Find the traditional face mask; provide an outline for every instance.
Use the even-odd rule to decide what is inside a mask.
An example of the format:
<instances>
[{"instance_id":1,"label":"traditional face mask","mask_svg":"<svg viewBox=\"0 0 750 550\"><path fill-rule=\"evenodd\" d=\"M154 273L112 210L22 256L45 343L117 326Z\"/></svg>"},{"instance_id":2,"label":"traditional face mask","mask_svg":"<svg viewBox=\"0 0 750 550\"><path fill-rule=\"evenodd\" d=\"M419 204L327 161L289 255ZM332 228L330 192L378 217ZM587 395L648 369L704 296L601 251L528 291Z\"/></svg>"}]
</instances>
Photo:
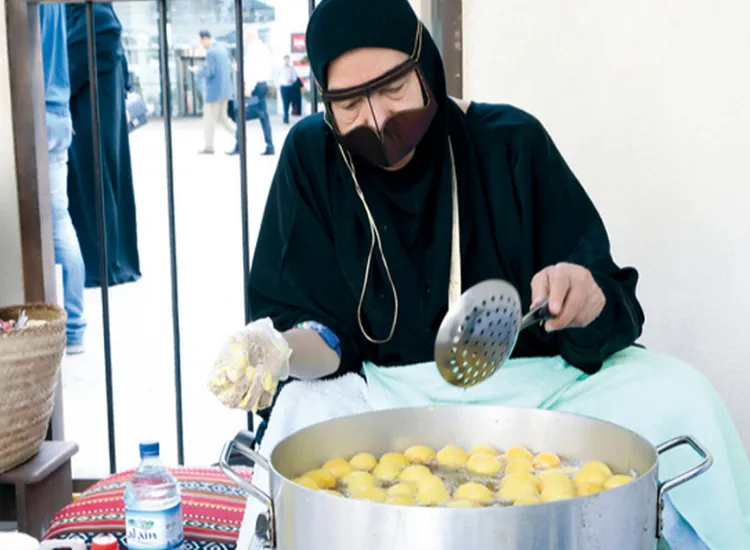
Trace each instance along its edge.
<instances>
[{"instance_id":1,"label":"traditional face mask","mask_svg":"<svg viewBox=\"0 0 750 550\"><path fill-rule=\"evenodd\" d=\"M326 116L337 140L345 149L361 157L375 166L392 167L415 149L428 130L437 110L437 104L419 69L418 58L421 47L421 26L418 31L414 54L404 62L377 78L353 88L331 91L321 93L328 111ZM372 111L371 95L377 90L406 75L413 70L416 74L422 89L425 104L421 107L400 111L389 116L381 126L374 119L374 123L378 130L367 124L360 125L345 133L341 133L332 114L331 102L336 101L343 101L357 97L363 97Z\"/></svg>"}]
</instances>

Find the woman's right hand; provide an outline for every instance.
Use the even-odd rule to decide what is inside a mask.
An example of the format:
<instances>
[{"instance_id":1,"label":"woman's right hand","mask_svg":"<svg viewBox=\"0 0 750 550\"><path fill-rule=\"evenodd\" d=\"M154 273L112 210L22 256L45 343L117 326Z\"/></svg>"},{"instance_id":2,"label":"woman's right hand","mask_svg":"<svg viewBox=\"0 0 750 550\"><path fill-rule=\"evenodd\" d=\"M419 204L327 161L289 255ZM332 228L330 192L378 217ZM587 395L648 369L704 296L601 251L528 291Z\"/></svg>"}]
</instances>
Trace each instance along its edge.
<instances>
[{"instance_id":1,"label":"woman's right hand","mask_svg":"<svg viewBox=\"0 0 750 550\"><path fill-rule=\"evenodd\" d=\"M289 361L292 350L283 335L276 331L271 320L266 318L255 321L233 334L224 345L214 365L208 384L209 390L227 407L256 411L270 406L280 381L286 380L289 375Z\"/></svg>"}]
</instances>

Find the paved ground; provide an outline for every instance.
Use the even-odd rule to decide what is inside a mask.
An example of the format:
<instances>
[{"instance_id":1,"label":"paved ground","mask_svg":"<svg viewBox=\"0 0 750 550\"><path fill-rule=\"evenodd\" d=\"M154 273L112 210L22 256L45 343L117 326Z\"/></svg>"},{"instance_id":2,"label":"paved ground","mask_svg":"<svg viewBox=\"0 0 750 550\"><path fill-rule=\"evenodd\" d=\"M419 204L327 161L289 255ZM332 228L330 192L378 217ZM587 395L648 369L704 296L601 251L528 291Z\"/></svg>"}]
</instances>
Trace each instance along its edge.
<instances>
[{"instance_id":1,"label":"paved ground","mask_svg":"<svg viewBox=\"0 0 750 550\"><path fill-rule=\"evenodd\" d=\"M173 143L180 318L181 322L185 452L187 465L205 465L217 462L223 443L245 424L244 414L223 408L204 387L213 360L226 336L244 323L239 158L224 155L233 145L233 137L217 134L217 155L201 157L195 153L202 148L202 127L199 119L174 120ZM175 399L164 134L161 121L153 121L130 136L137 206L140 253L143 276L139 282L110 289L111 332L118 469L133 467L138 463L138 440L156 438L161 442L165 461L175 464L177 460ZM63 366L65 436L79 443L81 450L72 463L75 478L101 477L108 473L108 455L101 305L101 293L98 289L86 290L88 326L85 355L65 358ZM249 204L251 245L255 241L277 157L260 157L264 145L258 123L248 123ZM288 129L274 116L274 138L279 151Z\"/></svg>"}]
</instances>

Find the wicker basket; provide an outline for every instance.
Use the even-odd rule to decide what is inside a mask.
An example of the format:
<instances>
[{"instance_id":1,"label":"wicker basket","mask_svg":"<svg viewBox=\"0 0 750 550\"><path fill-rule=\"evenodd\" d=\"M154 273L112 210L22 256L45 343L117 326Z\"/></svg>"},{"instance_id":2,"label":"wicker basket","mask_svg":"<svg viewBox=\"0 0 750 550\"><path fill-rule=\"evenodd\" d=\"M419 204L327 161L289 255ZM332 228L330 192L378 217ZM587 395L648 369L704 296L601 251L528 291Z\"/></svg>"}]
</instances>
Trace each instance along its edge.
<instances>
[{"instance_id":1,"label":"wicker basket","mask_svg":"<svg viewBox=\"0 0 750 550\"><path fill-rule=\"evenodd\" d=\"M54 396L61 362L66 342L66 312L56 305L30 304L31 305L0 308L0 319L8 320L17 319L21 310L25 310L30 320L45 320L46 324L8 333L0 333L0 473L11 469L31 458L36 454L45 438L54 403Z\"/></svg>"}]
</instances>

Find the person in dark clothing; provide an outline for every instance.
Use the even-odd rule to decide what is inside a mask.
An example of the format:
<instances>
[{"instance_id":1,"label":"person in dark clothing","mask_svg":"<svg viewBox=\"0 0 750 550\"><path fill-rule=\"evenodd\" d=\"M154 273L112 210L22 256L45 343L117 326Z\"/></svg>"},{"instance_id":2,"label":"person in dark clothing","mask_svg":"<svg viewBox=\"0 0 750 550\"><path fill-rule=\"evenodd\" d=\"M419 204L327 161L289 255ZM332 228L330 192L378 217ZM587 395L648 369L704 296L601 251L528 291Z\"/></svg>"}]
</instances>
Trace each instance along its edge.
<instances>
[{"instance_id":1,"label":"person in dark clothing","mask_svg":"<svg viewBox=\"0 0 750 550\"><path fill-rule=\"evenodd\" d=\"M277 75L277 81L282 101L283 111L283 122L289 125L289 112L294 99L294 93L296 89L296 84L299 80L296 70L292 64L291 59L289 55L285 55L283 59L284 62Z\"/></svg>"},{"instance_id":2,"label":"person in dark clothing","mask_svg":"<svg viewBox=\"0 0 750 550\"><path fill-rule=\"evenodd\" d=\"M111 286L138 280L141 275L137 239L136 214L127 123L126 96L131 86L128 67L121 41L122 27L111 3L96 3L93 8L96 34L97 74L103 188L107 233L108 281ZM100 286L100 248L97 221L91 109L92 105L88 66L86 14L84 5L67 4L66 11L71 88L70 108L73 122L74 135L69 153L68 191L70 200L70 213L77 232L86 268L86 287Z\"/></svg>"},{"instance_id":3,"label":"person in dark clothing","mask_svg":"<svg viewBox=\"0 0 750 550\"><path fill-rule=\"evenodd\" d=\"M239 408L265 410L276 400L260 453L268 456L277 443L298 429L345 414L392 408L451 404L529 407L586 415L625 426L657 445L681 433L694 433L717 454L714 467L698 480L673 492L664 504L679 518L665 535L674 548L703 548L700 537L712 548L747 547L750 540L750 464L718 393L700 373L676 359L634 346L646 319L636 295L637 270L615 264L601 216L539 119L511 105L461 102L447 96L445 72L435 43L405 0L321 0L310 19L306 39L311 69L326 110L299 121L288 133L271 186L249 276L250 323L242 329L238 349L216 361L234 367L242 361L252 367L223 403ZM518 289L524 310L548 300L553 319L521 332L510 360L480 384L467 388L453 386L441 377L434 362L435 337L448 308L462 291L489 279L505 279ZM729 503L720 510L704 496L714 487L727 488L714 502ZM690 460L672 465L667 477L695 466ZM734 539L734 546L710 542ZM252 482L268 491L258 475ZM217 396L228 386L215 384ZM278 395L275 389L289 379Z\"/></svg>"}]
</instances>

